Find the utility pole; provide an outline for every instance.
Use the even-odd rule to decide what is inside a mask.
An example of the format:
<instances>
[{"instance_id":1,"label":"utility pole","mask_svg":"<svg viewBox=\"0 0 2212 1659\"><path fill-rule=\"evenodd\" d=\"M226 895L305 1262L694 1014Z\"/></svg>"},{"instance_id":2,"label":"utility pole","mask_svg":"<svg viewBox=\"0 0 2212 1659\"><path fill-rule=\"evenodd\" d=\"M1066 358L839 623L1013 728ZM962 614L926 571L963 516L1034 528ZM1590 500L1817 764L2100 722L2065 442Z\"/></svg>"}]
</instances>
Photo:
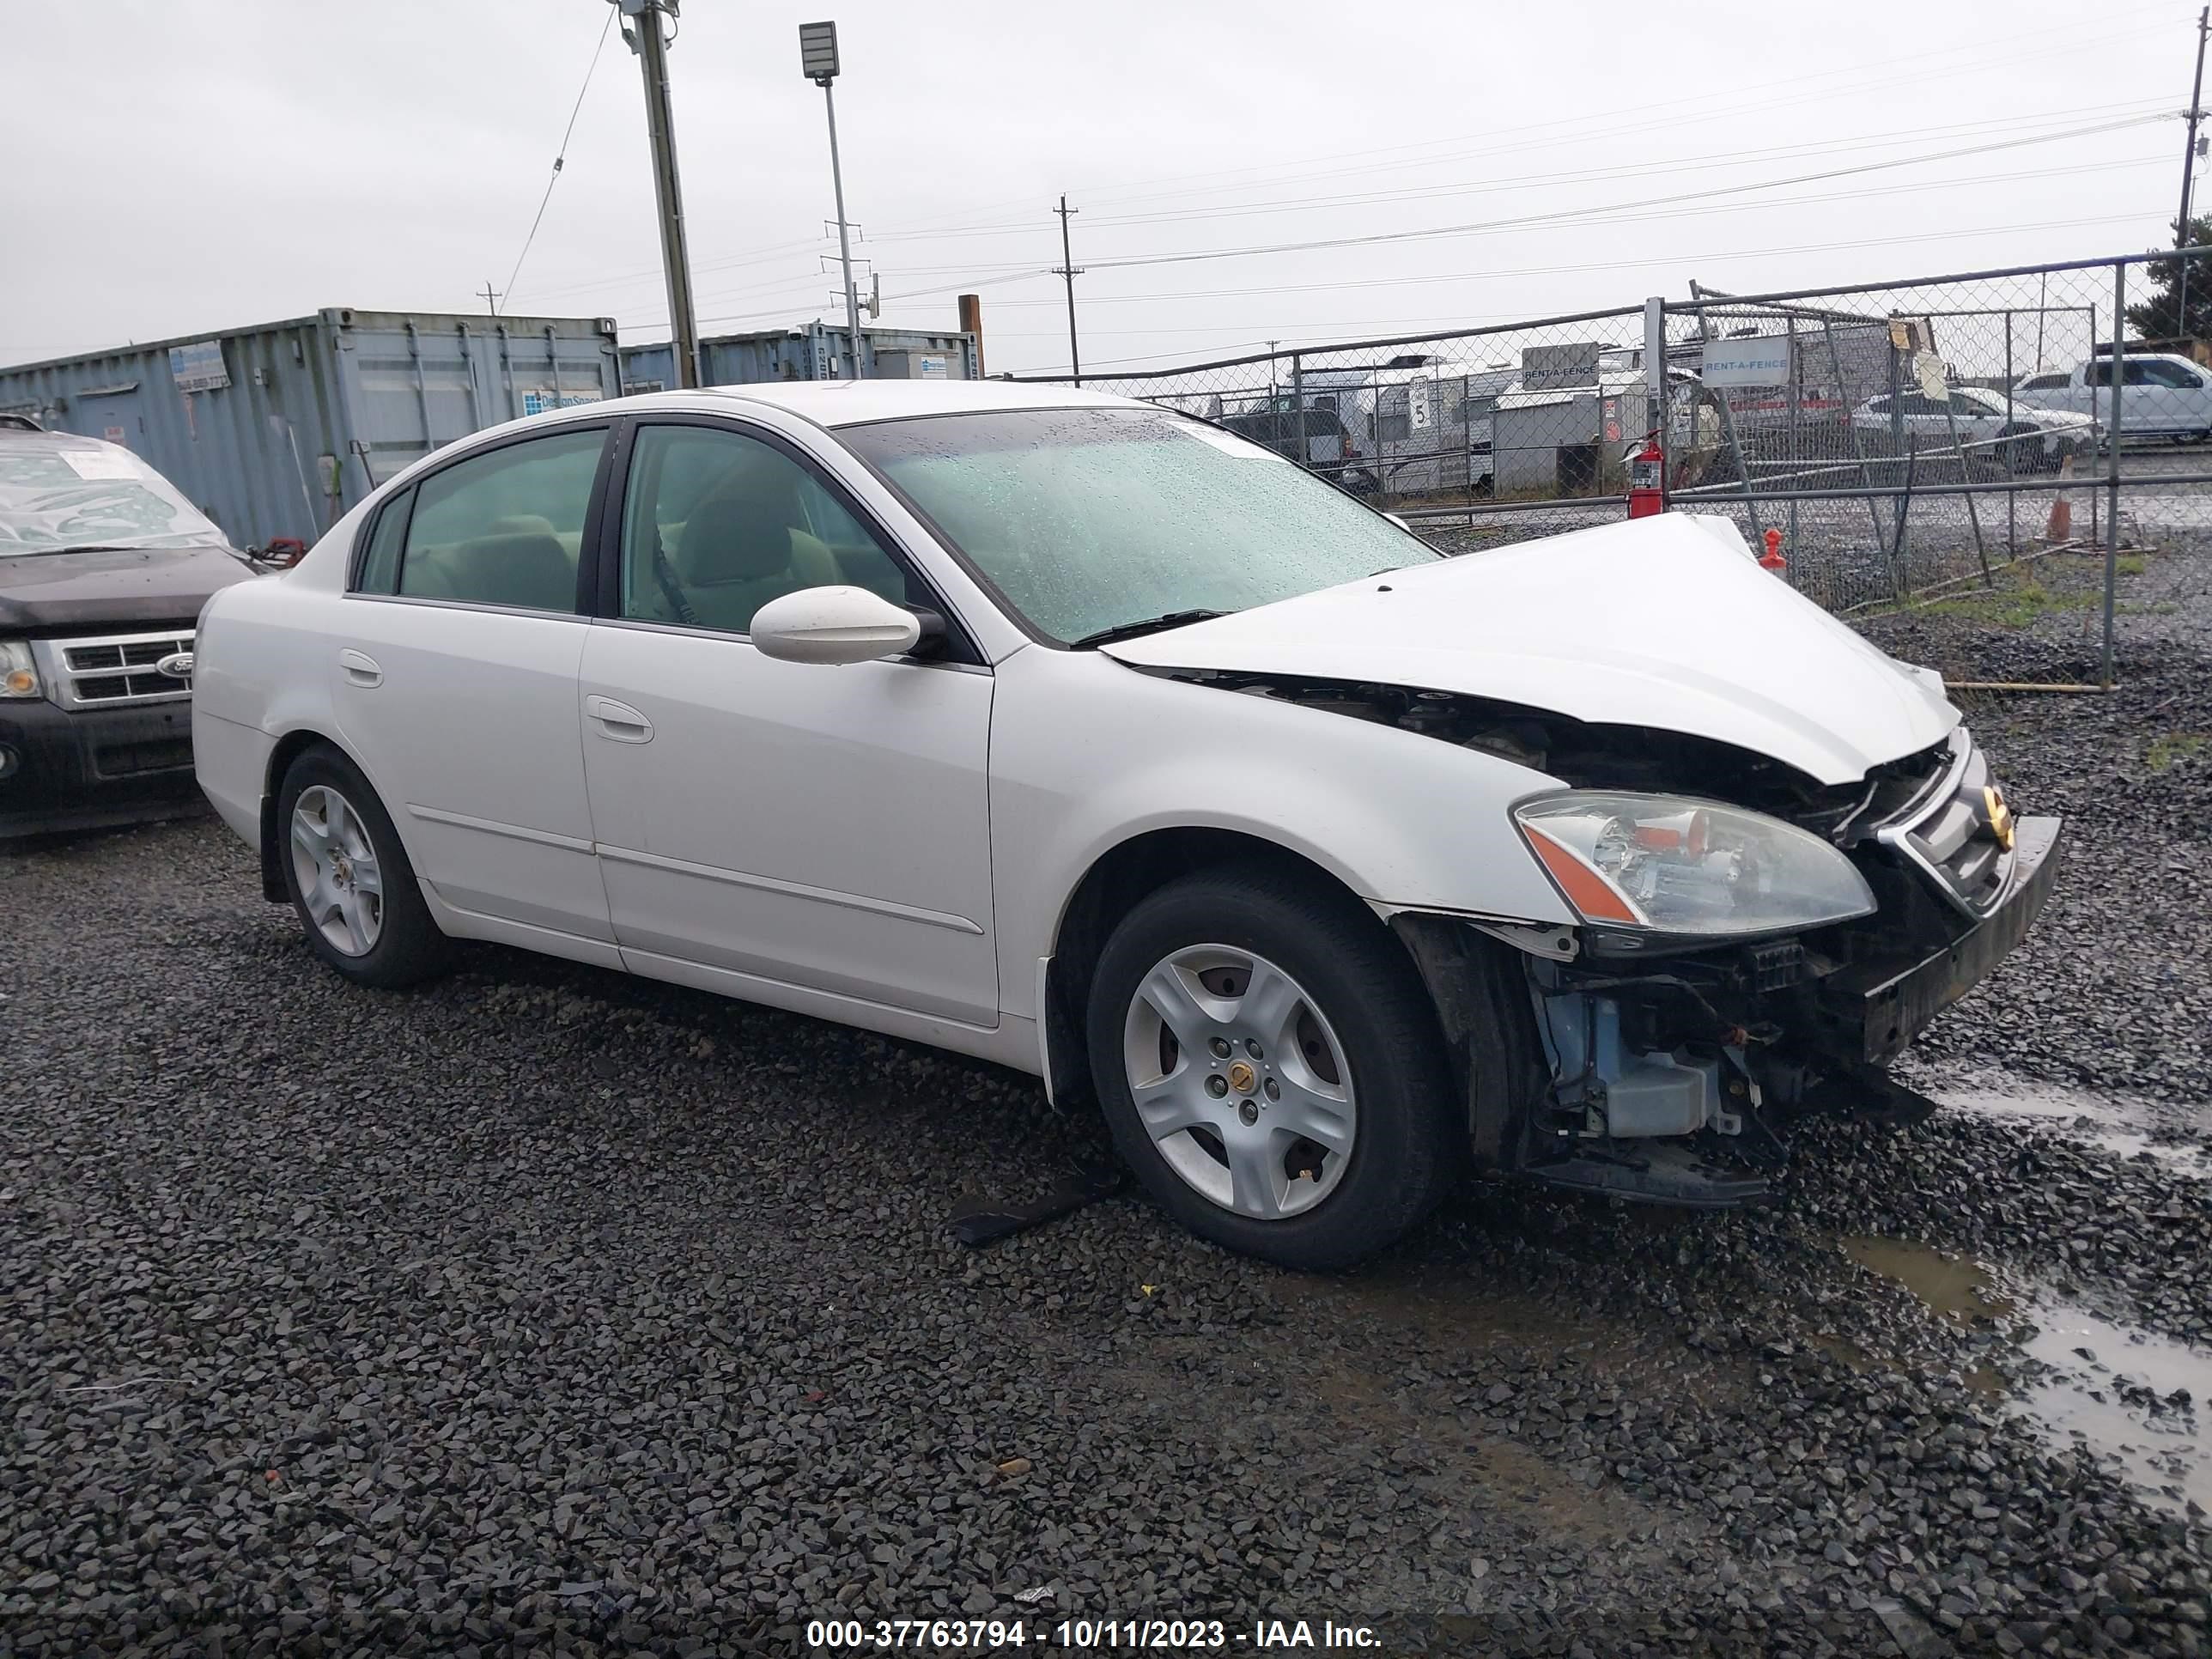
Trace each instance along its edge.
<instances>
[{"instance_id":1,"label":"utility pole","mask_svg":"<svg viewBox=\"0 0 2212 1659\"><path fill-rule=\"evenodd\" d=\"M660 14L676 16L679 0L614 0L626 21L623 35L641 60L670 313L676 384L683 389L698 386L698 344L673 133L673 119Z\"/></svg>"},{"instance_id":2,"label":"utility pole","mask_svg":"<svg viewBox=\"0 0 2212 1659\"><path fill-rule=\"evenodd\" d=\"M1066 195L1062 194L1056 212L1061 220L1063 247L1063 266L1055 270L1054 274L1061 274L1066 280L1068 325L1073 383L1079 387L1082 384L1073 276L1080 273L1080 268L1073 267L1068 222L1070 216L1079 210L1068 208Z\"/></svg>"},{"instance_id":3,"label":"utility pole","mask_svg":"<svg viewBox=\"0 0 2212 1659\"><path fill-rule=\"evenodd\" d=\"M2208 32L2212 32L2212 4L2200 11L2198 27L2199 37L2190 109L2186 112L2187 132L2180 205L2176 239L2176 249L2186 247L2190 241L2191 191L2199 123L2203 116L2202 89ZM2176 332L2185 337L2188 333L2186 307L2189 270L2187 258L2178 259Z\"/></svg>"},{"instance_id":4,"label":"utility pole","mask_svg":"<svg viewBox=\"0 0 2212 1659\"><path fill-rule=\"evenodd\" d=\"M501 295L493 289L488 279L484 288L477 291L486 298L489 313L493 318L497 318L496 299Z\"/></svg>"},{"instance_id":5,"label":"utility pole","mask_svg":"<svg viewBox=\"0 0 2212 1659\"><path fill-rule=\"evenodd\" d=\"M973 294L958 295L957 300L959 325L961 331L972 337L975 347L977 378L982 378L986 374L980 296Z\"/></svg>"}]
</instances>

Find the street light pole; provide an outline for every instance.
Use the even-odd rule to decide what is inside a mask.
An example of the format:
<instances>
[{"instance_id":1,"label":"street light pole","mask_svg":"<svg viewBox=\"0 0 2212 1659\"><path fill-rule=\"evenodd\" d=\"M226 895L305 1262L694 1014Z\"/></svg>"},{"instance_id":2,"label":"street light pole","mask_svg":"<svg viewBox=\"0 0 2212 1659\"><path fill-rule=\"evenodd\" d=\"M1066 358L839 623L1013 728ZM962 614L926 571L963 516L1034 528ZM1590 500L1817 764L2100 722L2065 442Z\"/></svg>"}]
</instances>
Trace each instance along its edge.
<instances>
[{"instance_id":1,"label":"street light pole","mask_svg":"<svg viewBox=\"0 0 2212 1659\"><path fill-rule=\"evenodd\" d=\"M673 134L673 118L660 13L676 15L679 0L614 0L631 25L623 33L639 57L643 77L672 329L675 374L678 387L693 388L698 385L697 336Z\"/></svg>"},{"instance_id":2,"label":"street light pole","mask_svg":"<svg viewBox=\"0 0 2212 1659\"><path fill-rule=\"evenodd\" d=\"M849 231L842 189L842 171L835 115L833 83L840 67L835 21L802 24L799 28L803 70L824 93L843 284L848 321L848 379L865 378L863 342L849 246Z\"/></svg>"}]
</instances>

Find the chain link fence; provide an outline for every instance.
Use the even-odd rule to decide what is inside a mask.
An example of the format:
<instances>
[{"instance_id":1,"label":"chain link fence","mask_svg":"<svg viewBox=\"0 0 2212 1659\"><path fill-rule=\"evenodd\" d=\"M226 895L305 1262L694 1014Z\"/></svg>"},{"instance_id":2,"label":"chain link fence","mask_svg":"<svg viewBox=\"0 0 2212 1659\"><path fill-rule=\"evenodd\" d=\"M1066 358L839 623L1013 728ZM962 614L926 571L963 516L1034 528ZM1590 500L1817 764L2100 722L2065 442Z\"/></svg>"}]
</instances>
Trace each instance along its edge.
<instances>
[{"instance_id":1,"label":"chain link fence","mask_svg":"<svg viewBox=\"0 0 2212 1659\"><path fill-rule=\"evenodd\" d=\"M1733 516L1755 548L1774 547L1794 584L1833 611L1852 612L1993 582L2002 569L2054 550L2202 545L2212 538L2212 247L1763 295L1729 295L1692 283L1690 296L1461 331L1314 347L1081 380L1084 385L1167 405L1239 432L1406 519L1456 551L1615 521L1628 514L1632 460L1650 435L1660 440L1668 507Z\"/></svg>"}]
</instances>

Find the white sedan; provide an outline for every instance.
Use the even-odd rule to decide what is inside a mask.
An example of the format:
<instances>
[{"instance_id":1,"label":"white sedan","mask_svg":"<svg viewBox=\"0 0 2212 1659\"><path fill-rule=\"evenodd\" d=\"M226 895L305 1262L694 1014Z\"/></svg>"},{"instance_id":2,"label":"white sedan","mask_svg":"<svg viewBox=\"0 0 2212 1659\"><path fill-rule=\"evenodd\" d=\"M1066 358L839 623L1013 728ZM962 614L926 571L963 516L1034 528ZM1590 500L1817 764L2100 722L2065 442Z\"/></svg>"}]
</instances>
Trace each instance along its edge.
<instances>
[{"instance_id":1,"label":"white sedan","mask_svg":"<svg viewBox=\"0 0 2212 1659\"><path fill-rule=\"evenodd\" d=\"M219 592L200 618L193 720L199 781L325 963L360 984L398 987L437 970L458 939L492 939L979 1055L1039 1076L1057 1103L1103 1110L1120 1149L1160 1205L1212 1240L1297 1267L1346 1264L1403 1233L1473 1164L1640 1199L1718 1206L1759 1198L1794 1116L1821 1103L1895 1115L1926 1107L1880 1069L2026 932L2056 873L2057 819L2014 819L1935 674L1893 662L1759 568L1723 523L1670 514L1452 560L1267 448L1164 409L1059 387L884 383L764 386L631 397L520 422L437 451L349 512L291 572Z\"/></svg>"},{"instance_id":2,"label":"white sedan","mask_svg":"<svg viewBox=\"0 0 2212 1659\"><path fill-rule=\"evenodd\" d=\"M1923 453L1949 448L1954 441L1970 455L2010 471L2056 471L2069 456L2086 460L2096 453L2100 440L2094 422L2086 415L2042 406L2021 398L1976 386L1953 386L1942 400L1916 387L1870 398L1853 412L1852 423L1863 431L1891 436L1899 453L1913 446Z\"/></svg>"}]
</instances>

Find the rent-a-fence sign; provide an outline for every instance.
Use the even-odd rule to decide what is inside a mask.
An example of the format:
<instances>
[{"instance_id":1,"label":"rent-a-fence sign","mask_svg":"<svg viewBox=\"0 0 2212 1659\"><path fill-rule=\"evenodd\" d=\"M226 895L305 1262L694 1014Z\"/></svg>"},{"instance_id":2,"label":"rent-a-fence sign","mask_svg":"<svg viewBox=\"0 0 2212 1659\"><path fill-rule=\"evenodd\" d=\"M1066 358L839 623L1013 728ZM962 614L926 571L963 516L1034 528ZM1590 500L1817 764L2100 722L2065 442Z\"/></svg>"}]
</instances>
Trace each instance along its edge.
<instances>
[{"instance_id":1,"label":"rent-a-fence sign","mask_svg":"<svg viewBox=\"0 0 2212 1659\"><path fill-rule=\"evenodd\" d=\"M1754 337L1710 342L1704 347L1702 376L1707 386L1726 388L1778 387L1789 384L1790 367L1790 341L1785 337Z\"/></svg>"}]
</instances>

